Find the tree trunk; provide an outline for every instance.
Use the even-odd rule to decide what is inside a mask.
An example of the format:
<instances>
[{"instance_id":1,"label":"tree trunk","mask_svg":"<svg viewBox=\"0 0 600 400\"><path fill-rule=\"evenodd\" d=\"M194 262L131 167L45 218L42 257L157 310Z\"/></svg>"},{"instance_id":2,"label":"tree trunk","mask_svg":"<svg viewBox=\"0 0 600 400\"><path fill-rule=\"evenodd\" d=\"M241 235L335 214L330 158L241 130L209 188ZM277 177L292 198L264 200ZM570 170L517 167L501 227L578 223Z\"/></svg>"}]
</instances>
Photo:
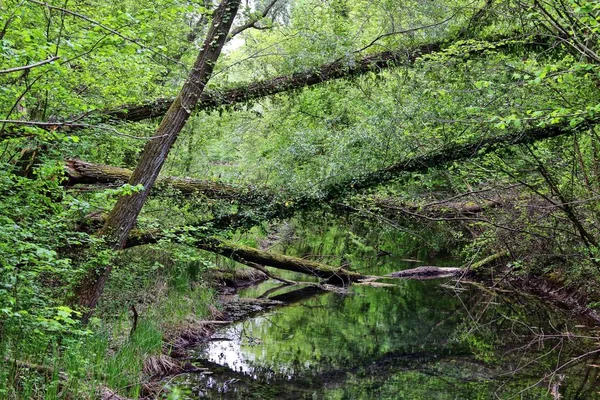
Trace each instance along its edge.
<instances>
[{"instance_id":1,"label":"tree trunk","mask_svg":"<svg viewBox=\"0 0 600 400\"><path fill-rule=\"evenodd\" d=\"M335 267L309 260L264 251L250 247L223 241L213 238L203 238L195 240L194 245L198 248L222 255L243 264L257 264L263 266L268 266L279 269L301 273L326 279L333 283L347 283L354 282L365 277L364 275L339 267Z\"/></svg>"},{"instance_id":2,"label":"tree trunk","mask_svg":"<svg viewBox=\"0 0 600 400\"><path fill-rule=\"evenodd\" d=\"M253 205L272 201L272 196L261 193L255 188L230 185L225 183L199 179L175 177L158 177L152 190L168 188L172 188L186 196L200 194L213 199L235 200L239 203ZM67 187L82 184L115 184L121 182L128 182L133 174L131 170L114 166L92 163L76 159L70 159L65 162L64 168L67 179L64 183Z\"/></svg>"},{"instance_id":3,"label":"tree trunk","mask_svg":"<svg viewBox=\"0 0 600 400\"><path fill-rule=\"evenodd\" d=\"M417 58L425 54L429 54L440 50L441 43L436 42L395 51L387 51L363 57L350 64L345 61L337 61L308 70L289 75L284 75L223 91L206 91L201 95L197 105L197 109L212 109L222 106L227 106L297 89L312 86L323 82L360 75L370 72L378 72L405 63L409 64L414 62ZM102 111L102 114L109 119L134 122L164 115L174 99L164 99L164 98L137 105L126 105L115 109Z\"/></svg>"},{"instance_id":4,"label":"tree trunk","mask_svg":"<svg viewBox=\"0 0 600 400\"><path fill-rule=\"evenodd\" d=\"M110 213L100 234L104 236L109 246L115 250L123 248L130 232L154 184L174 142L196 105L212 72L226 39L241 0L223 0L215 12L212 23L203 47L195 63L189 76L178 95L171 105L156 132L155 138L146 144L139 162L129 181L131 185L143 184L143 190L120 198ZM77 303L81 306L93 311L103 290L111 271L111 267L103 267L91 271L76 290Z\"/></svg>"},{"instance_id":5,"label":"tree trunk","mask_svg":"<svg viewBox=\"0 0 600 400\"><path fill-rule=\"evenodd\" d=\"M312 86L333 80L349 78L371 72L375 73L402 65L410 65L424 55L435 54L453 46L455 42L443 41L369 55L352 62L336 61L290 75L284 75L221 91L213 90L206 91L200 94L195 110L208 110L254 100L264 97ZM174 98L160 98L140 104L127 105L105 110L99 110L94 114L96 118L104 122L124 121L133 122L164 116L173 104ZM523 46L536 48L541 47L546 48L556 44L550 37L530 36L524 39L522 33L516 32L514 40L508 35L497 36L481 42L481 46L466 46L463 50L463 55L479 54L487 49L486 42L496 51L503 50L510 52L519 42ZM0 140L16 137L27 137L36 135L20 129L21 125L35 126L41 129L49 130L64 129L70 132L91 127L87 124L47 122L15 121L6 121L7 126L0 134Z\"/></svg>"},{"instance_id":6,"label":"tree trunk","mask_svg":"<svg viewBox=\"0 0 600 400\"><path fill-rule=\"evenodd\" d=\"M196 108L205 110L245 102L264 97L312 86L333 80L348 78L365 74L371 72L377 73L383 70L412 64L422 56L442 52L456 43L448 41L439 41L405 48L372 54L350 62L343 60L336 61L290 75L284 75L222 91L206 91L201 95ZM174 99L163 98L136 105L125 105L114 109L101 111L102 119L134 122L164 115ZM508 34L491 38L487 42L494 43L493 50L510 49L515 45L515 40L511 40ZM531 46L551 45L547 38L531 37L522 45ZM464 49L464 54L479 54L487 48L484 43L481 49L474 45Z\"/></svg>"},{"instance_id":7,"label":"tree trunk","mask_svg":"<svg viewBox=\"0 0 600 400\"><path fill-rule=\"evenodd\" d=\"M312 193L294 197L280 198L264 206L255 207L251 212L241 212L220 217L210 221L211 226L218 229L226 227L230 229L249 228L263 221L277 219L287 219L299 212L313 210L324 205L334 203L350 194L399 179L402 175L413 172L426 172L431 168L439 168L456 161L483 156L493 152L513 145L534 143L546 139L572 134L582 129L571 127L567 124L557 124L543 127L536 126L502 135L476 138L466 142L453 144L428 153L408 158L385 168L351 176L325 185L319 189L316 195ZM579 126L594 126L599 122L599 118L589 118Z\"/></svg>"},{"instance_id":8,"label":"tree trunk","mask_svg":"<svg viewBox=\"0 0 600 400\"><path fill-rule=\"evenodd\" d=\"M330 280L335 283L347 283L366 278L366 276L359 273L317 262L300 258L264 251L250 247L229 242L213 237L195 237L193 241L185 240L182 244L193 246L197 248L224 256L242 264L250 265L256 264L309 275ZM155 243L166 236L159 230L132 234L124 247L126 248ZM177 232L173 235L177 238Z\"/></svg>"},{"instance_id":9,"label":"tree trunk","mask_svg":"<svg viewBox=\"0 0 600 400\"><path fill-rule=\"evenodd\" d=\"M214 231L224 229L249 228L263 221L277 219L285 219L291 217L300 211L309 211L344 198L347 194L374 187L388 182L410 172L425 172L431 168L438 168L455 161L482 156L513 145L533 143L546 139L568 135L578 131L567 124L559 124L542 127L532 127L502 135L492 136L482 139L476 139L466 142L447 146L432 152L408 158L385 168L349 177L322 187L318 195L308 194L297 196L276 196L269 192L252 190L242 193L231 190L226 186L220 186L219 189L203 191L207 196L219 196L235 198L241 203L255 206L250 213L244 210L233 214L225 215L209 221ZM129 176L129 170L77 161L72 164L67 163L67 174L75 183L119 179ZM189 190L202 187L199 181L191 181L187 184L178 182L177 178L164 178L158 181L165 184L176 182L184 193L186 185ZM588 118L582 126L588 125L595 126L599 121L595 118Z\"/></svg>"}]
</instances>

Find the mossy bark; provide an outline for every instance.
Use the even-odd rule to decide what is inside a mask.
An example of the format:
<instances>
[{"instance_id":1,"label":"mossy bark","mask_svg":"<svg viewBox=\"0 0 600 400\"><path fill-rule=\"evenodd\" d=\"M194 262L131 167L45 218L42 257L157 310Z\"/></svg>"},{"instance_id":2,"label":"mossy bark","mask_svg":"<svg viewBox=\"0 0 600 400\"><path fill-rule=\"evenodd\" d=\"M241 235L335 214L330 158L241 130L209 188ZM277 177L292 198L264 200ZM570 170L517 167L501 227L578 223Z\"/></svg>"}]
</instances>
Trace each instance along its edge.
<instances>
[{"instance_id":1,"label":"mossy bark","mask_svg":"<svg viewBox=\"0 0 600 400\"><path fill-rule=\"evenodd\" d=\"M236 186L216 181L195 179L184 177L158 177L153 187L160 190L171 188L185 196L196 195L202 195L214 199L234 200L243 204L260 204L269 201L271 197L257 188ZM102 164L92 163L76 159L70 159L65 162L64 168L67 179L64 184L70 186L81 184L115 184L128 182L131 178L133 171L123 168Z\"/></svg>"},{"instance_id":2,"label":"mossy bark","mask_svg":"<svg viewBox=\"0 0 600 400\"><path fill-rule=\"evenodd\" d=\"M215 12L204 44L192 68L191 72L178 95L169 108L156 131L154 138L147 143L142 153L140 160L129 181L130 185L143 185L143 190L121 197L117 202L108 216L104 225L99 234L104 237L108 245L115 250L122 249L152 188L173 145L196 105L212 73L236 14L241 0L223 0ZM111 266L91 270L75 290L77 304L89 310L94 309L110 274Z\"/></svg>"},{"instance_id":3,"label":"mossy bark","mask_svg":"<svg viewBox=\"0 0 600 400\"><path fill-rule=\"evenodd\" d=\"M422 56L442 52L466 37L463 30L454 42L450 40L427 43L369 55L355 60L339 60L290 75L284 75L223 91L205 91L200 98L196 108L206 110L250 101L264 97L309 87L325 82L340 79L350 78L372 72L378 73L384 70L404 65L411 65ZM170 98L163 98L136 105L125 105L115 109L102 111L102 118L106 120L139 121L164 115L169 108L174 99ZM493 49L498 50L515 48L517 41L526 46L545 47L552 44L548 38L533 36L529 38L523 38L522 34L516 33L517 39L511 40L510 35L499 35L486 41L494 44ZM487 46L467 46L463 51L464 55L482 53Z\"/></svg>"},{"instance_id":4,"label":"mossy bark","mask_svg":"<svg viewBox=\"0 0 600 400\"><path fill-rule=\"evenodd\" d=\"M243 264L256 264L273 268L306 274L329 280L333 283L345 283L354 282L366 278L366 276L340 267L336 267L309 260L261 250L247 246L236 244L213 237L207 238L197 237L192 240L182 240L182 243L207 251L221 255ZM125 248L155 243L167 236L162 232L157 230L144 232L133 232L126 244ZM168 235L177 242L178 233Z\"/></svg>"}]
</instances>

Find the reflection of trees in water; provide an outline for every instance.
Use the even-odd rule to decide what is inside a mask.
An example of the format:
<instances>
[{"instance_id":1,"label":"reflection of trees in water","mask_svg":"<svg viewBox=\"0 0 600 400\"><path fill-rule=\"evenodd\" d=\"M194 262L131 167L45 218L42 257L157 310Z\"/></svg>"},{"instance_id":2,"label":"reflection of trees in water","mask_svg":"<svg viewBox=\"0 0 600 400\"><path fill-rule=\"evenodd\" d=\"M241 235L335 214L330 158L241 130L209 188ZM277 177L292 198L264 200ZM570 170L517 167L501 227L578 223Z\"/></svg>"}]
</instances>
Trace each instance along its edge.
<instances>
[{"instance_id":1,"label":"reflection of trees in water","mask_svg":"<svg viewBox=\"0 0 600 400\"><path fill-rule=\"evenodd\" d=\"M293 289L286 292L272 291L268 297L289 300L291 304L237 325L238 360L245 365L250 385L267 382L279 388L279 393L330 393L351 398L385 397L396 389L416 399L440 391L449 391L463 398L488 397L494 394L502 399L520 393L529 398L546 398L552 391L564 393L569 398L595 398L594 386L598 381L598 369L590 359L598 354L592 353L573 361L576 356L595 348L596 338L586 336L580 328L567 328L574 325L571 316L542 303L539 299L503 290L465 282L453 286L430 282L407 281L398 281L394 288L353 287L348 295L321 292L312 288Z\"/></svg>"},{"instance_id":2,"label":"reflection of trees in water","mask_svg":"<svg viewBox=\"0 0 600 400\"><path fill-rule=\"evenodd\" d=\"M288 384L299 389L311 387L337 391L349 398L369 398L393 390L412 394L413 398L445 390L460 392L463 398L498 396L502 398L519 393L532 398L551 396L552 390L559 391L569 398L599 398L594 389L600 368L596 368L596 338L587 338L570 315L555 309L533 297L478 284L448 282L443 288L436 282L396 281L397 288L353 287L350 296L328 293L307 298L306 288L282 294L277 289L262 296L293 302L292 306L281 308L260 323L248 322L245 326L246 339L242 339L243 355L256 373L275 381L284 376L276 371L293 371L294 378ZM353 269L385 272L400 270L402 263L392 257L377 258L375 248L391 249L389 243L399 246L397 233L351 221L350 226L340 227L339 221L330 226L293 229L300 239L284 247L285 252L300 256L308 254L335 254L349 258ZM349 235L350 230L362 238L360 251ZM403 386L416 385L424 388L413 387L411 392ZM575 359L591 349L591 354ZM259 337L260 345L251 339Z\"/></svg>"},{"instance_id":3,"label":"reflection of trees in water","mask_svg":"<svg viewBox=\"0 0 600 400\"><path fill-rule=\"evenodd\" d=\"M462 324L462 328L457 330L460 340L468 343L475 356L485 359L489 356L485 351L493 349L491 362L506 365L509 369L495 377L499 383L494 395L502 397L508 386L515 386L514 382L522 382L521 387L517 392L512 392L516 396L523 395L536 388L545 388L547 394L555 398L560 395L570 398L600 398L600 394L595 387L600 377L600 365L594 364L600 355L599 338L590 332L585 326L577 324L577 320L570 311L565 311L544 303L542 299L515 291L487 287L482 290L466 290L456 295L461 301L468 317Z\"/></svg>"}]
</instances>

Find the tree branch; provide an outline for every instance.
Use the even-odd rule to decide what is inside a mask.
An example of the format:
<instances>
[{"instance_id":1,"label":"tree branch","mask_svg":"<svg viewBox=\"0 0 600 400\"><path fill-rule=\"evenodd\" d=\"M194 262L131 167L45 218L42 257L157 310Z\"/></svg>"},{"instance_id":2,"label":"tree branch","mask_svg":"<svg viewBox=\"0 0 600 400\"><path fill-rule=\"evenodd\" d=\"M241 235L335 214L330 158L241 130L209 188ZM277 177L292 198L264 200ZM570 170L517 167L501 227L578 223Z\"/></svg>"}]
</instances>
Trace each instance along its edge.
<instances>
[{"instance_id":1,"label":"tree branch","mask_svg":"<svg viewBox=\"0 0 600 400\"><path fill-rule=\"evenodd\" d=\"M11 69L0 70L0 74L6 74L20 71L29 70L55 61L61 58L57 56L53 56L46 60L45 60L32 64L27 65L25 66L10 68Z\"/></svg>"},{"instance_id":2,"label":"tree branch","mask_svg":"<svg viewBox=\"0 0 600 400\"><path fill-rule=\"evenodd\" d=\"M118 31L107 26L82 14L75 12L65 8L51 5L47 3L35 0L26 0L26 1L52 9L71 15L84 20L109 32L121 38L126 41L130 42L138 46L170 61L180 65L185 68L186 66L182 63L175 59L157 51L143 44L139 40L128 37L124 35Z\"/></svg>"},{"instance_id":3,"label":"tree branch","mask_svg":"<svg viewBox=\"0 0 600 400\"><path fill-rule=\"evenodd\" d=\"M275 5L279 0L272 0L263 10L259 15L254 17L244 24L240 26L233 29L232 30L228 38L228 41L237 35L248 29L252 28L259 29L265 29L265 27L260 27L256 25L259 21L267 16L269 12Z\"/></svg>"}]
</instances>

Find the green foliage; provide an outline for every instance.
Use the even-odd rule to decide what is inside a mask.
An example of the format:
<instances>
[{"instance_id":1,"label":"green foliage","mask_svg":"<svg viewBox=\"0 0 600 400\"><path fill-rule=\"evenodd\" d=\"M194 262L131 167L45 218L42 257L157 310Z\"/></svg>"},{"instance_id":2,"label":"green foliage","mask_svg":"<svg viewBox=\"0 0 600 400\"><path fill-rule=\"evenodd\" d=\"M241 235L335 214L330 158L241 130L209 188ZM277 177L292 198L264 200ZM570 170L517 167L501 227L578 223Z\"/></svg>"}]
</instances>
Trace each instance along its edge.
<instances>
[{"instance_id":1,"label":"green foliage","mask_svg":"<svg viewBox=\"0 0 600 400\"><path fill-rule=\"evenodd\" d=\"M2 269L0 295L0 308L2 312L0 326L4 334L11 336L17 331L24 335L43 335L46 331L61 332L72 331L76 323L74 319L76 313L56 302L64 293L64 285L77 270L69 258L59 255L58 251L65 246L79 245L90 242L90 237L83 233L72 232L70 228L77 211L64 206L73 199L59 186L60 176L60 165L49 163L37 171L38 177L34 180L17 176L10 173L12 167L5 164L5 168L0 169L0 191L1 195L0 208L0 265Z\"/></svg>"},{"instance_id":2,"label":"green foliage","mask_svg":"<svg viewBox=\"0 0 600 400\"><path fill-rule=\"evenodd\" d=\"M406 174L371 191L323 205L327 212L360 215L331 223L319 212L307 212L292 221L306 245L294 247L284 240L275 249L299 256L336 254L326 261L338 265L348 262L360 271L384 271L376 256L381 251L414 256L449 251L473 262L509 248L511 268L523 274L559 274L567 285L588 282L588 293L597 294L598 271L600 151L598 141L600 58L600 6L595 1L495 2L440 2L373 0L281 0L265 18L261 13L262 1L247 3L237 22L260 21L234 39L220 59L209 88L216 89L309 69L334 61L351 67L357 58L377 52L426 45L445 49L395 67L218 110L194 113L171 153L163 173L235 184L252 192L273 194L288 211L294 209L300 196L326 197L327 187L440 149L534 128L571 127L576 135L520 148L511 148L420 173ZM0 356L43 364L51 357L56 368L72 375L67 386L76 395L86 392L96 378L85 371L106 375L106 385L118 388L138 381L144 357L159 353L163 334L185 325L186 315L205 315L213 293L202 285L202 274L214 264L190 245L194 236L210 231L207 220L232 213L261 218L260 211L238 204L234 198L205 195L183 199L174 189L154 190L139 219L137 228L163 230L166 239L177 234L177 247L166 240L148 251L132 251L118 259L82 220L109 212L116 198L144 189L125 183L107 187L64 188L63 163L69 157L133 168L147 140L154 135L157 120L126 124L108 120L96 111L173 96L184 80L202 42L213 1L162 0L62 2L0 1L0 90L0 120L0 132ZM501 206L458 221L434 215L420 218L388 212L376 202L386 197L421 207L463 194L491 188ZM72 288L91 268L116 267L111 285L102 300L97 319L86 328L79 323L80 312L68 306ZM0 382L11 382L0 397L58 397L58 378L2 368ZM144 318L132 340L124 341L130 304L146 305ZM488 360L489 341L469 334L461 339ZM347 311L379 332L377 312L363 316L360 309ZM300 353L309 351L310 334L289 339ZM51 58L59 58L34 68L3 73ZM58 124L70 121L87 125L85 129L68 129ZM257 246L257 239L235 232L245 242ZM335 342L350 354L353 343ZM128 395L139 395L139 386L133 386ZM43 128L21 123L50 123Z\"/></svg>"}]
</instances>

